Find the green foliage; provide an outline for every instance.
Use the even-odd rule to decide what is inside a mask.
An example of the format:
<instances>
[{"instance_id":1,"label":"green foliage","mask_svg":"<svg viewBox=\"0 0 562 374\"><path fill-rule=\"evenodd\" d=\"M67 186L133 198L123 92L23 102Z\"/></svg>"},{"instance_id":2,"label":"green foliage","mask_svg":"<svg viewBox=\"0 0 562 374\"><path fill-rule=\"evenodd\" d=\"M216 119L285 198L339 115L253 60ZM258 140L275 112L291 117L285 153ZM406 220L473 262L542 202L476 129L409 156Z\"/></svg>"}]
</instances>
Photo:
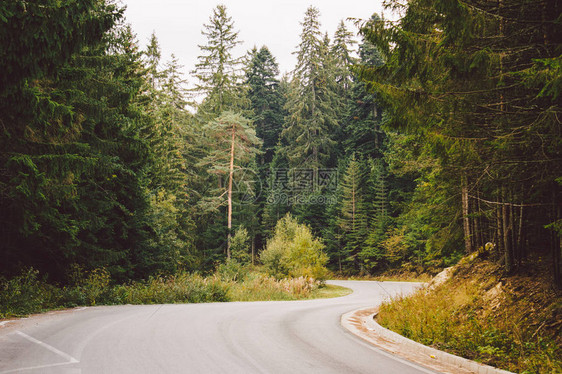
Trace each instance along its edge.
<instances>
[{"instance_id":1,"label":"green foliage","mask_svg":"<svg viewBox=\"0 0 562 374\"><path fill-rule=\"evenodd\" d=\"M456 259L464 243L465 251L471 251L489 241L497 243L498 252L505 256L506 268L509 272L519 265L533 248L551 247L554 263L559 264L559 238L537 234L549 223L560 218L560 214L546 206L560 205L560 188L553 183L560 173L560 136L556 132L560 107L557 101L560 83L559 44L553 41L559 39L559 4L547 2L540 5L508 0L498 6L489 2L416 0L408 3L401 21L392 25L376 18L366 22L361 30L367 41L378 48L384 63L368 63L355 69L386 110L383 130L400 133L386 153L392 168L397 171L409 169L408 174L416 179L417 187L398 222L412 257L428 264L450 263ZM555 265L555 283L562 284L560 266ZM524 206L518 213L513 208L516 204ZM399 2L393 1L388 5L400 7ZM533 26L522 29L521 24L528 24Z\"/></svg>"},{"instance_id":2,"label":"green foliage","mask_svg":"<svg viewBox=\"0 0 562 374\"><path fill-rule=\"evenodd\" d=\"M231 253L232 259L242 264L248 264L251 260L249 251L250 249L250 237L248 231L244 226L240 226L231 240Z\"/></svg>"},{"instance_id":3,"label":"green foliage","mask_svg":"<svg viewBox=\"0 0 562 374\"><path fill-rule=\"evenodd\" d=\"M0 68L2 72L0 79L0 97L5 101L5 95L13 86L24 84L25 80L41 78L56 72L59 67L70 60L71 56L86 45L92 45L102 38L105 32L111 28L122 15L124 9L118 9L115 5L96 0L73 1L61 2L57 0L49 0L38 3L19 0L4 2L0 5L0 44L2 48L0 52Z\"/></svg>"},{"instance_id":4,"label":"green foliage","mask_svg":"<svg viewBox=\"0 0 562 374\"><path fill-rule=\"evenodd\" d=\"M249 271L248 264L243 264L232 258L220 264L216 269L215 273L221 280L229 282L240 282L245 280L248 275Z\"/></svg>"},{"instance_id":5,"label":"green foliage","mask_svg":"<svg viewBox=\"0 0 562 374\"><path fill-rule=\"evenodd\" d=\"M232 260L221 265L215 274L205 278L199 275L180 272L171 276L152 276L142 281L135 281L120 285L113 284L107 271L103 269L87 271L76 265L72 266L69 277L73 280L71 284L62 288L49 284L40 278L37 270L29 269L10 279L0 278L0 318L19 317L48 310L67 307L120 304L200 303L207 302L283 300L295 300L316 297L331 297L343 295L341 290L329 290L321 292L323 288L319 281L306 277L302 277L278 280L264 273L259 269L251 269Z\"/></svg>"},{"instance_id":6,"label":"green foliage","mask_svg":"<svg viewBox=\"0 0 562 374\"><path fill-rule=\"evenodd\" d=\"M17 276L10 279L6 279L0 276L0 318L7 318L13 316L22 316L56 306L57 300L54 287L49 287L39 279L39 271L29 268Z\"/></svg>"},{"instance_id":7,"label":"green foliage","mask_svg":"<svg viewBox=\"0 0 562 374\"><path fill-rule=\"evenodd\" d=\"M323 251L324 246L319 239L314 237L310 228L305 225L298 223L292 216L288 214L277 223L273 237L268 241L266 249L261 253L260 258L261 261L271 274L278 278L289 277L298 277L302 276L309 277L320 280L324 280L328 274L325 265L328 259Z\"/></svg>"},{"instance_id":8,"label":"green foliage","mask_svg":"<svg viewBox=\"0 0 562 374\"><path fill-rule=\"evenodd\" d=\"M287 145L280 149L292 167L300 167L304 166L316 168L329 166L334 163L335 149L335 141L332 136L338 126L336 111L339 105L338 98L336 94L334 65L329 50L329 39L321 37L318 8L310 7L306 12L302 26L301 41L296 52L297 62L289 89L287 102L285 108L288 114L286 118L286 125L281 134Z\"/></svg>"},{"instance_id":9,"label":"green foliage","mask_svg":"<svg viewBox=\"0 0 562 374\"><path fill-rule=\"evenodd\" d=\"M235 31L233 19L227 15L227 8L223 5L219 5L214 8L208 24L205 24L202 33L207 39L207 44L199 46L202 52L193 74L198 81L194 90L197 94L204 95L204 100L198 109L198 114L203 121L207 121L228 110L239 110L246 106L242 89L238 84L241 59L232 56L232 50L242 42L238 40L238 31Z\"/></svg>"},{"instance_id":10,"label":"green foliage","mask_svg":"<svg viewBox=\"0 0 562 374\"><path fill-rule=\"evenodd\" d=\"M248 97L253 114L252 119L256 129L256 135L263 141L262 154L259 156L258 165L268 164L272 162L273 156L283 124L284 113L283 108L285 100L282 93L279 80L275 77L279 74L278 64L267 47L263 46L259 51L255 48L250 51L246 68L246 83L248 86Z\"/></svg>"},{"instance_id":11,"label":"green foliage","mask_svg":"<svg viewBox=\"0 0 562 374\"><path fill-rule=\"evenodd\" d=\"M204 278L198 275L193 275L185 273L179 273L169 277L153 276L146 281L133 283L125 286L117 286L113 291L113 296L119 303L142 304L185 303L220 302L229 301L227 294L229 285L217 278L212 277L208 278Z\"/></svg>"}]
</instances>

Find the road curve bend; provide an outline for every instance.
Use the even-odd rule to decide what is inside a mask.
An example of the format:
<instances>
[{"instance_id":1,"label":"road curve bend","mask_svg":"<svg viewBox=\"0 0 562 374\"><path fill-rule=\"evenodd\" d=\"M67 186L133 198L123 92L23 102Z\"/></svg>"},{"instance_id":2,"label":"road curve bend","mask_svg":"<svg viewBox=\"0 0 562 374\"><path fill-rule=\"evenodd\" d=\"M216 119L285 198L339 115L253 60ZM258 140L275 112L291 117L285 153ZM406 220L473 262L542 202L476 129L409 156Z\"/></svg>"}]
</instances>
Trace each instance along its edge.
<instances>
[{"instance_id":1,"label":"road curve bend","mask_svg":"<svg viewBox=\"0 0 562 374\"><path fill-rule=\"evenodd\" d=\"M333 281L329 283L352 288L354 293L341 298L282 302L240 302L224 303L89 307L45 314L4 324L0 329L0 374L17 373L97 374L102 373L130 374L155 373L340 373L351 374L358 373L404 374L435 373L430 370L385 352L363 341L345 330L340 324L341 315L356 309L375 306L389 297L414 290L419 284L398 282Z\"/></svg>"}]
</instances>

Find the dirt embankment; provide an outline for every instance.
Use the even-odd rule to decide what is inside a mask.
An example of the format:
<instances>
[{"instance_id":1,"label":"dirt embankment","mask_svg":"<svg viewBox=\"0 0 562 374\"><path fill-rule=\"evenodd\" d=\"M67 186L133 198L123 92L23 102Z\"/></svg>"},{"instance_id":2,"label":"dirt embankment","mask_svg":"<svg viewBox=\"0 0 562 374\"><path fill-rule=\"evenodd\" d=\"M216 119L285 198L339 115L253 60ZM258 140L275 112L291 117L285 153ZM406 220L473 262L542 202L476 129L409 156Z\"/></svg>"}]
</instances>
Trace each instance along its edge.
<instances>
[{"instance_id":1,"label":"dirt embankment","mask_svg":"<svg viewBox=\"0 0 562 374\"><path fill-rule=\"evenodd\" d=\"M516 372L562 372L562 293L553 288L551 273L546 261L536 258L521 266L515 275L506 274L503 267L496 262L474 256L463 259L457 266L446 269L432 280L426 289L411 297L398 300L382 306L377 321L382 325L420 343L493 366Z\"/></svg>"}]
</instances>

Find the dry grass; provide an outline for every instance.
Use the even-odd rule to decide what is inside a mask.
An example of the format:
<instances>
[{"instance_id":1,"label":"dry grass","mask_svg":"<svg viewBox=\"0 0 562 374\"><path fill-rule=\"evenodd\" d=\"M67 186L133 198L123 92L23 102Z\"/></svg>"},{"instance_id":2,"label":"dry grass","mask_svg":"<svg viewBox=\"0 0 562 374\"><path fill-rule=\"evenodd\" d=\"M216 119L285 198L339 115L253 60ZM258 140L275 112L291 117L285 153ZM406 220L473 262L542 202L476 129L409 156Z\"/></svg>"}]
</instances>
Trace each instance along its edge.
<instances>
[{"instance_id":1,"label":"dry grass","mask_svg":"<svg viewBox=\"0 0 562 374\"><path fill-rule=\"evenodd\" d=\"M341 287L326 285L311 278L304 277L283 279L279 280L262 273L251 273L244 282L233 283L229 291L229 299L233 301L262 301L285 300L293 300L342 296L352 291Z\"/></svg>"},{"instance_id":2,"label":"dry grass","mask_svg":"<svg viewBox=\"0 0 562 374\"><path fill-rule=\"evenodd\" d=\"M378 317L378 323L411 339L461 356L504 369L521 373L562 373L562 351L559 332L560 322L559 318L562 305L560 298L546 287L540 287L543 283L528 279L502 278L500 269L492 264L478 260L474 263L464 265L454 274L452 279L430 291L422 289L412 296L398 299L382 305Z\"/></svg>"}]
</instances>

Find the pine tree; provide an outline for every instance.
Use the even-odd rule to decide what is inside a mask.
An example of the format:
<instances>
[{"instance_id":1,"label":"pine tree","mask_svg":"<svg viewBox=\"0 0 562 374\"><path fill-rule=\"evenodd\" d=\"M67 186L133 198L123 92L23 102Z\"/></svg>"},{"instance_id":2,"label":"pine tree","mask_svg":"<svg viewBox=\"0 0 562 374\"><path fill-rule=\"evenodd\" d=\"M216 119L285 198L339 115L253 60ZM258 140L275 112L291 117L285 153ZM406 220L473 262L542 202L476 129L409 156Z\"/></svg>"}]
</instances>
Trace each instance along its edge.
<instances>
[{"instance_id":1,"label":"pine tree","mask_svg":"<svg viewBox=\"0 0 562 374\"><path fill-rule=\"evenodd\" d=\"M509 0L476 2L416 0L409 3L405 15L399 24L387 28L382 22L369 25L363 31L385 56L385 66L364 69L362 75L384 100L389 117L388 127L418 136L425 145L421 155L435 159L435 165L425 177L441 195L433 194L433 200L449 201L460 220L433 224L443 228L427 240L437 242L442 247L461 247L463 242L468 253L488 241L496 242L498 254L504 257L507 272L514 271L533 247L550 247L553 258L554 279L562 286L559 232L545 236L536 234L546 226L559 220L560 214L557 209L545 208L560 205L560 186L556 181L560 173L560 139L557 121L551 113L560 113L558 84L560 52L556 40L560 40L560 28L556 27L561 5L556 1L546 1L539 4ZM417 189L421 192L427 187L420 184Z\"/></svg>"},{"instance_id":2,"label":"pine tree","mask_svg":"<svg viewBox=\"0 0 562 374\"><path fill-rule=\"evenodd\" d=\"M226 248L227 258L230 259L230 242L232 230L233 204L233 192L235 187L238 192L251 194L253 186L246 183L250 181L243 168L244 163L250 161L257 152L257 146L262 143L257 137L250 121L238 113L226 112L215 120L208 123L204 129L207 136L215 140L218 145L201 163L208 166L211 173L221 177L226 177L225 186L219 188L220 195L214 197L215 203L221 205L225 194L227 199L227 235ZM234 180L237 176L242 180ZM240 171L235 177L235 171Z\"/></svg>"},{"instance_id":3,"label":"pine tree","mask_svg":"<svg viewBox=\"0 0 562 374\"><path fill-rule=\"evenodd\" d=\"M352 81L351 66L355 64L355 59L353 56L352 46L358 42L353 38L353 34L348 30L343 20L339 24L334 36L331 48L331 54L335 60L336 76L336 81L341 90L339 94L344 96L351 87Z\"/></svg>"},{"instance_id":4,"label":"pine tree","mask_svg":"<svg viewBox=\"0 0 562 374\"><path fill-rule=\"evenodd\" d=\"M282 134L289 146L283 150L292 167L305 165L314 168L330 166L330 162L334 163L333 156L335 141L331 138L337 126L337 117L335 111L337 107L337 99L334 88L333 64L330 55L327 40L323 38L320 30L319 13L318 9L311 7L306 11L302 26L301 41L296 52L297 58L297 64L293 72L286 109L288 113L286 120L286 126Z\"/></svg>"},{"instance_id":5,"label":"pine tree","mask_svg":"<svg viewBox=\"0 0 562 374\"><path fill-rule=\"evenodd\" d=\"M157 37L154 31L151 35L149 43L144 54L146 58L145 61L149 82L149 85L152 90L158 90L161 76L161 70L159 67L161 60L161 49Z\"/></svg>"},{"instance_id":6,"label":"pine tree","mask_svg":"<svg viewBox=\"0 0 562 374\"><path fill-rule=\"evenodd\" d=\"M145 170L146 188L148 196L149 206L146 211L147 219L150 223L149 251L143 255L143 259L152 259L145 272L164 271L172 272L180 268L187 268L187 263L193 261L193 247L194 225L188 202L189 183L192 177L189 172L186 157L192 144L185 142L190 132L191 115L185 110L186 102L184 86L185 82L181 76L181 68L174 57L161 68L161 54L156 36L153 34L145 52L146 77L144 94L141 100L147 118L143 134L151 150L151 162Z\"/></svg>"},{"instance_id":7,"label":"pine tree","mask_svg":"<svg viewBox=\"0 0 562 374\"><path fill-rule=\"evenodd\" d=\"M126 251L119 241L112 247L106 246L108 234L95 238L95 233L104 217L93 218L90 209L99 214L117 207L113 200L120 192L101 195L102 185L117 182L112 176L117 170L118 158L100 154L105 131L100 127L97 133L91 131L96 119L87 118L80 104L88 102L91 108L99 108L88 92L94 82L90 79L92 69L82 66L75 57L77 53L91 54L91 64L99 68L98 61L103 58L100 45L102 38L122 14L122 10L99 1L67 2L48 1L38 4L21 1L14 1L1 5L0 12L3 26L0 30L1 60L2 75L0 79L0 120L3 134L0 138L0 230L2 259L0 263L0 272L16 271L19 265L31 266L51 274L54 279L62 280L67 266L74 261L108 265L118 273L118 263L122 260L121 270L127 270ZM97 113L107 115L108 124L120 117L129 95L118 101L116 85L106 85L104 74L98 85L108 88L106 106L115 105L112 115L104 109ZM109 233L115 227L117 233L131 224L131 218L123 217L112 227L106 227ZM89 194L87 190L94 175L98 177L99 194ZM129 195L133 200L137 191L130 185ZM76 83L69 87L65 81Z\"/></svg>"},{"instance_id":8,"label":"pine tree","mask_svg":"<svg viewBox=\"0 0 562 374\"><path fill-rule=\"evenodd\" d=\"M235 29L233 19L227 15L227 8L223 5L218 5L213 11L208 24L205 24L202 33L207 39L207 44L199 46L203 54L198 57L198 62L193 73L197 80L194 92L198 95L203 96L203 101L198 109L204 121L211 119L219 115L224 111L231 110L235 111L245 106L242 89L240 85L242 60L232 55L233 49L242 42L238 40L238 33Z\"/></svg>"},{"instance_id":9,"label":"pine tree","mask_svg":"<svg viewBox=\"0 0 562 374\"><path fill-rule=\"evenodd\" d=\"M250 102L250 106L254 114L252 118L255 125L257 136L263 140L263 152L260 156L258 163L266 167L272 161L274 152L283 124L284 110L283 112L284 99L279 87L280 81L276 78L279 73L278 64L267 47L263 46L259 51L255 47L249 54L248 65L246 68L246 83L248 86L248 98Z\"/></svg>"},{"instance_id":10,"label":"pine tree","mask_svg":"<svg viewBox=\"0 0 562 374\"><path fill-rule=\"evenodd\" d=\"M346 155L355 154L359 159L376 158L380 158L384 151L383 147L384 143L384 133L381 128L383 110L375 92L369 89L366 83L354 74L353 79L348 92L349 97L348 106L346 112L347 117L344 122L343 134L345 151ZM355 66L381 66L384 62L381 54L373 44L364 39L359 47L359 60ZM381 19L375 13L371 18L370 22L376 22Z\"/></svg>"},{"instance_id":11,"label":"pine tree","mask_svg":"<svg viewBox=\"0 0 562 374\"><path fill-rule=\"evenodd\" d=\"M356 270L360 265L358 255L361 250L367 231L368 220L366 195L365 186L365 172L361 163L352 157L347 166L341 182L341 205L339 217L337 223L340 229L340 238L343 248L343 258L346 268Z\"/></svg>"}]
</instances>

